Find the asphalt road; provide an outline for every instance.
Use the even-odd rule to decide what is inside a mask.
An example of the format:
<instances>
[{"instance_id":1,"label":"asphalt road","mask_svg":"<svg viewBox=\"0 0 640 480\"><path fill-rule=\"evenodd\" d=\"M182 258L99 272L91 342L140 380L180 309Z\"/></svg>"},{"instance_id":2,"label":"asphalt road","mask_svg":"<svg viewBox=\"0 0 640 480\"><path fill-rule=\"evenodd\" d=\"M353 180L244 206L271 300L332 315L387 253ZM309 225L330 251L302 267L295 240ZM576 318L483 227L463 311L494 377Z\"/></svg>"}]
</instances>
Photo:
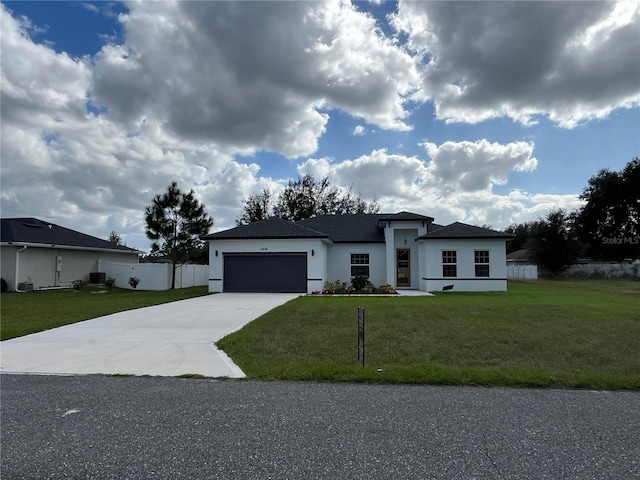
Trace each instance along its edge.
<instances>
[{"instance_id":1,"label":"asphalt road","mask_svg":"<svg viewBox=\"0 0 640 480\"><path fill-rule=\"evenodd\" d=\"M126 479L212 478L229 479L426 479L431 478L474 479L627 479L640 478L640 392L610 392L410 386L200 380L168 378L1 375L1 476L2 480L65 478Z\"/></svg>"}]
</instances>

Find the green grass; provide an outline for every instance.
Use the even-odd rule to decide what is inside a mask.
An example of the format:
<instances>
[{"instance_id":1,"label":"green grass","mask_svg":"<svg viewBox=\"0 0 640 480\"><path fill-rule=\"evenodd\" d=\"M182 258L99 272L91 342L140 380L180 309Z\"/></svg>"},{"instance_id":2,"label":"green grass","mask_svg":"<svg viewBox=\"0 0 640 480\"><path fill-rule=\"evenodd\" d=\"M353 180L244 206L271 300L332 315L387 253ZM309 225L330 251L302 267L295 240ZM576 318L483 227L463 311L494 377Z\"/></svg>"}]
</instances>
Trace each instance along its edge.
<instances>
[{"instance_id":1,"label":"green grass","mask_svg":"<svg viewBox=\"0 0 640 480\"><path fill-rule=\"evenodd\" d=\"M72 290L64 290L21 293L3 293L0 297L0 339L4 340L118 312L195 297L207 294L207 287L196 287L164 291L134 291L115 288L109 294L100 289L85 287L79 292Z\"/></svg>"},{"instance_id":2,"label":"green grass","mask_svg":"<svg viewBox=\"0 0 640 480\"><path fill-rule=\"evenodd\" d=\"M509 292L491 293L442 293L432 297L302 297L272 311L237 332L222 339L217 343L245 372L249 378L300 380L449 384L463 384L613 389L618 388L640 388L640 281L549 281L523 282L509 281ZM357 361L357 308L360 304L366 308L366 344L367 366L363 368Z\"/></svg>"}]
</instances>

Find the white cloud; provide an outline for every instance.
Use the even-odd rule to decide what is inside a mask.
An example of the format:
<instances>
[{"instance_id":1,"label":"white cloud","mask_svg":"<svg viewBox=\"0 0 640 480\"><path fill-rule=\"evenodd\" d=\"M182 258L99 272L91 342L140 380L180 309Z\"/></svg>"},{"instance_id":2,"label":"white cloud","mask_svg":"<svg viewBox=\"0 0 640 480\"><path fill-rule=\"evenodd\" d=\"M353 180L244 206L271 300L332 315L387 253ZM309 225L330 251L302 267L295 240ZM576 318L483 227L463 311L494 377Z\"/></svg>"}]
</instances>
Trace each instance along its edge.
<instances>
[{"instance_id":1,"label":"white cloud","mask_svg":"<svg viewBox=\"0 0 640 480\"><path fill-rule=\"evenodd\" d=\"M434 102L437 117L446 121L475 123L488 119L505 116L526 124L534 122L537 115L546 115L560 126L571 128L582 122L596 118L604 118L617 108L627 108L640 104L640 63L638 59L640 44L640 4L632 2L412 2L400 2L398 14L391 19L398 30L408 35L408 47L425 58L423 89L415 96L422 101L430 100Z\"/></svg>"},{"instance_id":2,"label":"white cloud","mask_svg":"<svg viewBox=\"0 0 640 480\"><path fill-rule=\"evenodd\" d=\"M532 156L534 147L533 143L519 142L507 144L491 143L486 140L481 140L476 142L446 142L440 146L427 142L423 144L428 154L432 159L430 170L434 180L440 183L447 190L475 191L488 189L495 185L504 185L507 181L510 171L533 171L537 165L537 159Z\"/></svg>"},{"instance_id":3,"label":"white cloud","mask_svg":"<svg viewBox=\"0 0 640 480\"><path fill-rule=\"evenodd\" d=\"M142 118L154 118L174 134L200 141L222 143L239 151L272 150L293 158L317 151L319 137L324 133L328 119L327 108L335 107L387 129L407 130L411 127L404 122L408 114L403 105L419 81L413 59L378 30L374 19L358 11L347 2L192 2L132 3L128 14L121 17L126 39L125 45L106 45L94 60L95 102L108 107L111 117L136 123Z\"/></svg>"},{"instance_id":4,"label":"white cloud","mask_svg":"<svg viewBox=\"0 0 640 480\"><path fill-rule=\"evenodd\" d=\"M3 123L15 121L31 125L50 127L83 120L85 116L86 93L90 85L91 73L87 65L81 61L74 60L66 54L57 54L47 46L33 43L28 33L31 25L28 19L15 19L2 7L0 18L1 31L2 65L1 112ZM43 72L55 72L55 74L43 74Z\"/></svg>"},{"instance_id":5,"label":"white cloud","mask_svg":"<svg viewBox=\"0 0 640 480\"><path fill-rule=\"evenodd\" d=\"M378 138L371 126L400 131L411 129L408 101L421 81L413 57L393 39L385 38L373 19L345 2L137 2L122 17L124 44L109 43L93 58L75 58L33 41L28 33L38 30L25 19L16 19L1 6L1 81L2 216L34 216L102 237L115 229L130 246L147 249L143 223L143 208L174 179L185 191L193 187L217 222L214 229L230 227L240 213L242 199L269 187L275 195L288 179L263 177L258 163L240 163L233 157L267 149L292 157L313 155L335 109L362 122L351 132ZM519 57L491 36L500 33L489 21L485 36L479 35L478 52L485 55L492 40L510 68L489 70L464 54L464 48L474 45L468 34L451 19L447 7L428 5L402 6L398 21L405 21L411 47L435 55L425 71L423 98L433 98L441 119L477 121L487 115L507 114L525 121L543 111L563 125L600 115L625 103L636 66L624 64L634 44L637 13L630 24L623 9L608 18L598 5L568 13L558 7L569 27L566 37L557 34L549 52L552 72L539 52L531 52L530 81L516 68L512 86L503 78ZM378 198L386 211L412 210L434 216L441 224L457 220L501 226L542 215L551 207L576 205L576 196L553 196L517 191L502 195L494 193L493 186L508 184L510 171L533 171L537 163L531 142L500 144L485 141L424 143L428 157L402 155L379 148L351 159L309 158L297 168L301 175L308 172L371 198ZM450 27L451 38L439 26L426 37L417 28L435 19ZM488 6L475 6L481 19L497 13ZM459 21L473 26L473 16L462 10ZM404 7L415 9L416 17L408 17ZM601 86L615 74L609 90ZM97 113L86 104L107 108ZM397 145L403 138L393 137L390 142ZM570 58L565 49L580 53ZM519 24L504 26L516 31Z\"/></svg>"},{"instance_id":6,"label":"white cloud","mask_svg":"<svg viewBox=\"0 0 640 480\"><path fill-rule=\"evenodd\" d=\"M427 174L427 168L423 161L416 157L408 157L401 155L389 154L385 149L371 151L370 155L365 155L353 160L346 160L339 163L331 164L325 159L318 161L310 160L301 165L298 169L300 174L311 173L317 177L326 176L334 182L346 187L353 185L354 192L359 192L366 198L376 198L380 199L397 196L404 198L420 198L420 188L418 182L422 181Z\"/></svg>"},{"instance_id":7,"label":"white cloud","mask_svg":"<svg viewBox=\"0 0 640 480\"><path fill-rule=\"evenodd\" d=\"M534 219L555 206L573 209L579 204L576 195L539 195L513 190L506 194L498 194L493 191L493 186L507 184L510 171L532 171L538 165L533 153L534 145L526 142L515 142L507 144L491 143L485 140L474 142L446 142L440 145L429 143L423 144L432 161L417 157L390 153L383 149L373 151L369 154L340 162L329 158L309 159L298 167L298 174L312 173L316 178L327 176L331 182L345 188L352 186L355 193L361 193L364 198L380 200L383 211L392 212L406 210L433 216L439 224L460 221L476 224L490 224L497 228L503 228L513 223Z\"/></svg>"},{"instance_id":8,"label":"white cloud","mask_svg":"<svg viewBox=\"0 0 640 480\"><path fill-rule=\"evenodd\" d=\"M2 18L2 127L1 131L2 163L1 189L2 215L6 217L33 216L105 238L114 228L130 246L146 249L150 242L144 238L143 211L155 194L163 192L172 180L176 180L184 191L193 186L218 223L229 226L240 211L242 198L276 182L257 178L259 168L257 164L246 165L236 162L229 152L212 144L203 144L168 134L154 118L122 126L103 115L88 114L84 108L91 88L91 72L87 63L33 42L22 24L3 11ZM56 74L43 75L44 71Z\"/></svg>"},{"instance_id":9,"label":"white cloud","mask_svg":"<svg viewBox=\"0 0 640 480\"><path fill-rule=\"evenodd\" d=\"M80 2L80 6L85 9L94 13L98 13L100 12L99 8L95 5L90 3L84 2Z\"/></svg>"},{"instance_id":10,"label":"white cloud","mask_svg":"<svg viewBox=\"0 0 640 480\"><path fill-rule=\"evenodd\" d=\"M525 142L515 142L507 144L491 143L485 140L474 142L446 142L440 145L426 142L423 146L431 159L430 163L418 157L390 153L384 149L374 150L369 154L335 163L331 158L309 159L298 167L299 174L312 173L317 179L327 176L334 182L344 186L354 185L354 190L369 198L390 199L395 197L409 201L422 199L427 190L437 192L441 197L477 192L481 195L491 191L494 185L503 185L507 183L509 173L513 171L533 171L537 165L537 159L533 156L534 144Z\"/></svg>"},{"instance_id":11,"label":"white cloud","mask_svg":"<svg viewBox=\"0 0 640 480\"><path fill-rule=\"evenodd\" d=\"M354 129L351 135L360 136L364 135L366 131L365 127L361 125L357 125Z\"/></svg>"}]
</instances>

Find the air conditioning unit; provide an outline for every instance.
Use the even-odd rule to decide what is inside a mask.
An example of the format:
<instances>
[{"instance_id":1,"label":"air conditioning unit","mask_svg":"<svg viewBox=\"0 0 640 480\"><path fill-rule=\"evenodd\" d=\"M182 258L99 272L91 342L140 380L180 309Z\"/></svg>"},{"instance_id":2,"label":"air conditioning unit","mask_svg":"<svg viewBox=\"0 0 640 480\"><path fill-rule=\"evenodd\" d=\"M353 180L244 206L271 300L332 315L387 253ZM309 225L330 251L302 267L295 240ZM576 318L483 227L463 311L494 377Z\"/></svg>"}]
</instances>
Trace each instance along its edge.
<instances>
[{"instance_id":1,"label":"air conditioning unit","mask_svg":"<svg viewBox=\"0 0 640 480\"><path fill-rule=\"evenodd\" d=\"M95 284L104 284L106 281L106 273L104 272L91 272L90 275L90 283Z\"/></svg>"},{"instance_id":2,"label":"air conditioning unit","mask_svg":"<svg viewBox=\"0 0 640 480\"><path fill-rule=\"evenodd\" d=\"M18 284L18 290L23 291L33 291L33 283L27 282L21 282L19 283Z\"/></svg>"}]
</instances>

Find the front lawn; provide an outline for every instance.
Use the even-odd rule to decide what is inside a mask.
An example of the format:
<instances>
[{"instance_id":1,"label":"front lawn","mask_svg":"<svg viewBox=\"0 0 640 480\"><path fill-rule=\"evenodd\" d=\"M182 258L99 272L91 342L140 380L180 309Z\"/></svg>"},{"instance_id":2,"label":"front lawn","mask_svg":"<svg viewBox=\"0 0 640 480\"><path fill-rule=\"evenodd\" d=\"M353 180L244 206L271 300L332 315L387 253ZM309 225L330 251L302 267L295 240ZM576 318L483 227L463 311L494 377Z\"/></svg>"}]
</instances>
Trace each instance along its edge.
<instances>
[{"instance_id":1,"label":"front lawn","mask_svg":"<svg viewBox=\"0 0 640 480\"><path fill-rule=\"evenodd\" d=\"M249 378L330 381L354 381L596 388L640 388L640 281L545 281L527 282L509 281L509 292L493 293L440 293L433 297L301 297L268 313L239 331L224 338L217 344L242 368ZM366 345L367 365L364 369L357 361L357 306L366 307Z\"/></svg>"},{"instance_id":2,"label":"front lawn","mask_svg":"<svg viewBox=\"0 0 640 480\"><path fill-rule=\"evenodd\" d=\"M24 293L3 293L0 297L0 339L4 340L118 312L200 296L207 294L207 286L163 291L134 291L115 288L109 294L101 289L85 287L79 292L73 290L39 291Z\"/></svg>"}]
</instances>

